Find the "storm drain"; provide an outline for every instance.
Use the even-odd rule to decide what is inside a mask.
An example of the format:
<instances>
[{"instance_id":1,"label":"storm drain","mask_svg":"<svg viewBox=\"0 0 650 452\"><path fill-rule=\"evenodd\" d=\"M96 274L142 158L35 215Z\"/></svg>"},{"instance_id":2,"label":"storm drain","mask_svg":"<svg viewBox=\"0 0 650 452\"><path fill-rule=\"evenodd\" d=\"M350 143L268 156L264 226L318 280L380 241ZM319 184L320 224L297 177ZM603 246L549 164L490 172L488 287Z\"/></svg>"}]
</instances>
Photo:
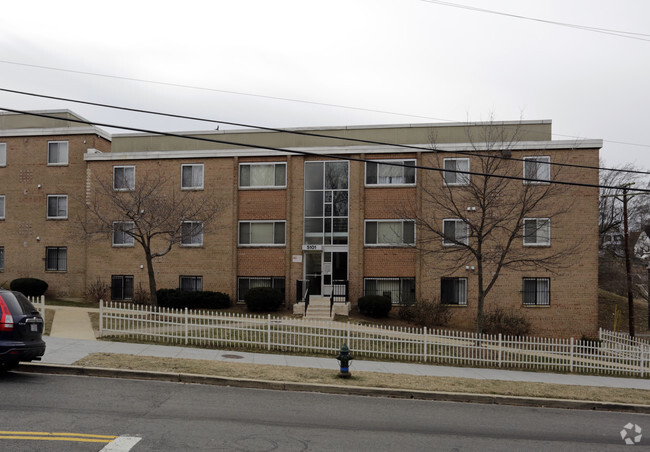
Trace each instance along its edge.
<instances>
[{"instance_id":1,"label":"storm drain","mask_svg":"<svg viewBox=\"0 0 650 452\"><path fill-rule=\"evenodd\" d=\"M243 359L243 356L232 354L225 354L221 356L224 358L231 359Z\"/></svg>"}]
</instances>

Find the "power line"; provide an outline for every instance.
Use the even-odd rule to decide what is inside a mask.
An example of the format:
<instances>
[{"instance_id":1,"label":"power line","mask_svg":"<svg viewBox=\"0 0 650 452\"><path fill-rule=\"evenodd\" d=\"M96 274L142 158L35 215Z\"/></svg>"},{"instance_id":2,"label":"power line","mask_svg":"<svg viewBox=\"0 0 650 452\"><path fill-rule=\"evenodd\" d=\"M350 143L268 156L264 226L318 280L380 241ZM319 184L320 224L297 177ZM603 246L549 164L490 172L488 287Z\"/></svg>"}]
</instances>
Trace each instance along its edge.
<instances>
[{"instance_id":1,"label":"power line","mask_svg":"<svg viewBox=\"0 0 650 452\"><path fill-rule=\"evenodd\" d=\"M269 150L277 152L289 153L306 156L324 157L333 159L349 161L379 163L392 166L415 168L430 171L459 173L478 176L496 178L526 182L539 182L559 185L603 189L620 189L620 187L555 180L541 180L522 177L460 170L446 170L442 168L438 168L419 165L407 165L339 155L279 148L268 146L233 142L229 141L162 131L90 121L86 120L69 118L64 119L51 115L41 113L18 110L0 106L0 110L20 114L83 124L93 126L98 126L153 134L184 139L230 145L240 147ZM650 189L635 189L636 193L650 193Z\"/></svg>"},{"instance_id":2,"label":"power line","mask_svg":"<svg viewBox=\"0 0 650 452\"><path fill-rule=\"evenodd\" d=\"M321 138L334 139L367 144L398 147L413 150L417 152L453 152L431 146L425 148L418 146L395 143L390 143L371 140L336 136L296 130L267 127L221 120L168 113L95 102L15 90L0 87L0 91L30 96L94 106L132 112L155 115L174 118L235 126L277 132ZM650 172L635 170L628 170L615 168L597 167L586 165L571 164L558 162L550 162L549 164L555 166L598 170L614 172L619 172L648 175ZM503 157L499 156L482 154L475 150L470 152L474 155L486 157L507 159L515 161L523 161L526 159L511 157Z\"/></svg>"},{"instance_id":3,"label":"power line","mask_svg":"<svg viewBox=\"0 0 650 452\"><path fill-rule=\"evenodd\" d=\"M493 10L470 6L451 2L436 0L420 0L421 2L433 4L484 13L531 21L560 26L586 31L600 33L625 38L650 42L650 34L631 32L604 28L594 27L563 22L542 19L528 16L520 15Z\"/></svg>"}]
</instances>

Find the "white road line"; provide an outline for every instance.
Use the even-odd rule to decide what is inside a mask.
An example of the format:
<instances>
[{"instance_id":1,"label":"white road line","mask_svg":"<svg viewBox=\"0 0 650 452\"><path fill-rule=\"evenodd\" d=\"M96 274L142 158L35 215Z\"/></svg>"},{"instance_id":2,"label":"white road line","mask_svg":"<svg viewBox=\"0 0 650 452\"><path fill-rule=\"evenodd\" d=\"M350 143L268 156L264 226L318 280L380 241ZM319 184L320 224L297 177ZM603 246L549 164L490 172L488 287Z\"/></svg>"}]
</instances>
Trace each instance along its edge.
<instances>
[{"instance_id":1,"label":"white road line","mask_svg":"<svg viewBox=\"0 0 650 452\"><path fill-rule=\"evenodd\" d=\"M133 436L119 436L114 440L109 443L103 448L98 452L127 452L131 450L142 438Z\"/></svg>"}]
</instances>

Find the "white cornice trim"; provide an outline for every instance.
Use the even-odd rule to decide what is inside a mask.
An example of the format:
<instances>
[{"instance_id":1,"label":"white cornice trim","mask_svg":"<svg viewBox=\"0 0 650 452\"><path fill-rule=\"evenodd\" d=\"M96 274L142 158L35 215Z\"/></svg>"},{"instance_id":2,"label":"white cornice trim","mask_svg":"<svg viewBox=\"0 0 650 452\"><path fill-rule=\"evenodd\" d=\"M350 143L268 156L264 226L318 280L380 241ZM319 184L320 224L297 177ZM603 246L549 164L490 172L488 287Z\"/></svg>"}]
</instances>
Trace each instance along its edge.
<instances>
[{"instance_id":1,"label":"white cornice trim","mask_svg":"<svg viewBox=\"0 0 650 452\"><path fill-rule=\"evenodd\" d=\"M430 143L420 145L408 145L412 148L405 148L393 146L364 146L320 147L290 148L281 151L252 149L205 150L162 151L120 152L101 153L89 152L83 156L86 161L152 160L250 157L271 157L297 155L294 151L304 152L315 155L335 154L340 155L365 154L410 154L421 152L432 152ZM522 142L514 144L506 143L490 145L489 149L496 150L529 151L534 150L538 151L566 149L600 149L604 141L597 139L577 140L539 141ZM462 152L483 151L488 149L488 145L482 144L460 143L458 144L446 144L435 148L439 152ZM421 148L420 152L413 147Z\"/></svg>"},{"instance_id":2,"label":"white cornice trim","mask_svg":"<svg viewBox=\"0 0 650 452\"><path fill-rule=\"evenodd\" d=\"M33 136L49 136L72 135L95 134L111 142L112 138L108 132L93 126L84 126L82 127L71 127L49 128L36 128L10 129L0 130L0 137Z\"/></svg>"}]
</instances>

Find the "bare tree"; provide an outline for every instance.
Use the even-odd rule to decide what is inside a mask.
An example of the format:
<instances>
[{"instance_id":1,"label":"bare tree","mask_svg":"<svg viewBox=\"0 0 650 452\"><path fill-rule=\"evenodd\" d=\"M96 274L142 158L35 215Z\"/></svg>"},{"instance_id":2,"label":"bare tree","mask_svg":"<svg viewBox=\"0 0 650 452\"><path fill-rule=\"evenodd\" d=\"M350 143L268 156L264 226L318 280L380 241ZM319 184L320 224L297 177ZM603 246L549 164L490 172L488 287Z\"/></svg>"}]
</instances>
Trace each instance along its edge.
<instances>
[{"instance_id":1,"label":"bare tree","mask_svg":"<svg viewBox=\"0 0 650 452\"><path fill-rule=\"evenodd\" d=\"M123 241L139 244L144 252L148 275L151 305L157 306L156 283L154 268L154 259L165 255L170 252L175 244L195 244L212 225L216 216L222 209L219 199L215 194L207 191L180 190L178 182L161 171L141 171L135 184L124 180L119 183L120 188L116 190L115 181L97 177L93 179L92 190L82 201L85 206L86 216L78 219L87 235L96 235L111 236Z\"/></svg>"},{"instance_id":2,"label":"bare tree","mask_svg":"<svg viewBox=\"0 0 650 452\"><path fill-rule=\"evenodd\" d=\"M566 257L576 250L580 243L554 242L553 246L524 247L524 243L537 243L549 240L550 225L570 210L571 204L554 202L554 197L567 188L547 182L558 177L559 167L551 165L545 157L531 158L524 161L510 157L518 142L519 128L507 129L491 122L483 128L483 136L470 139L472 150L462 153L435 152L434 160L442 171L425 171L423 175L420 213L416 218L419 228L418 247L430 261L431 269L451 273L467 267L475 269L477 289L477 305L476 332L482 334L486 299L505 269L529 270L541 269L553 272L562 267Z\"/></svg>"}]
</instances>

